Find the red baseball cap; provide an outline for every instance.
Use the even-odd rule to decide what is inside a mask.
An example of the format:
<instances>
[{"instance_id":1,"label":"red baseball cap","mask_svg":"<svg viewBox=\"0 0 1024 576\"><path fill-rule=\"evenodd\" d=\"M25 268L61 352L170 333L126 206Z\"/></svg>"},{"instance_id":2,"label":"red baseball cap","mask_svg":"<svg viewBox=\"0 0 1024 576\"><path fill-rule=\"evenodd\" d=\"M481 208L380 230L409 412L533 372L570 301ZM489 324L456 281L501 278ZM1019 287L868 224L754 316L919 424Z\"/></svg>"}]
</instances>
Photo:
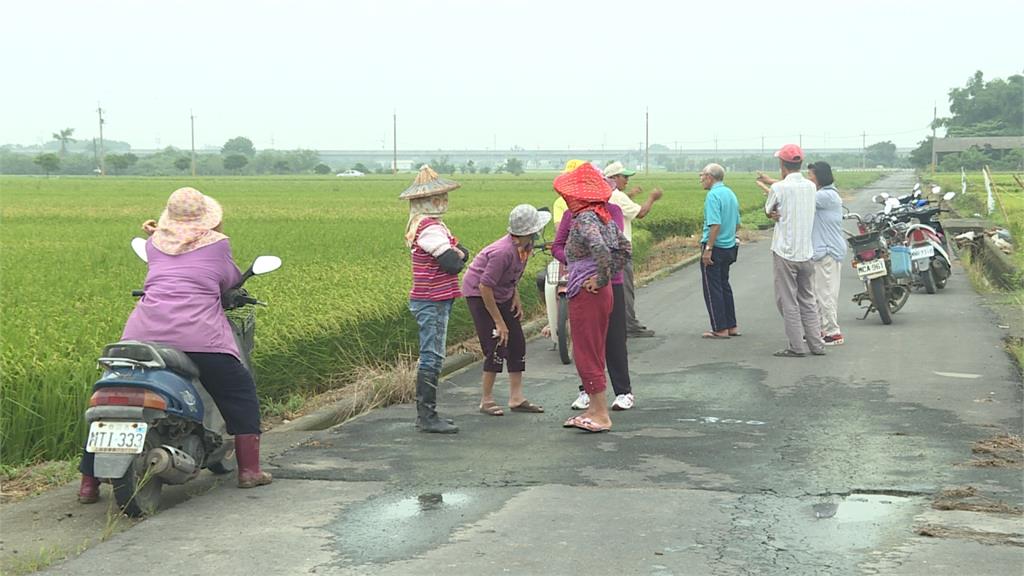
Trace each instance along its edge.
<instances>
[{"instance_id":1,"label":"red baseball cap","mask_svg":"<svg viewBox=\"0 0 1024 576\"><path fill-rule=\"evenodd\" d=\"M774 153L774 157L779 158L785 162L802 162L804 159L804 154L801 148L795 144L786 144Z\"/></svg>"}]
</instances>

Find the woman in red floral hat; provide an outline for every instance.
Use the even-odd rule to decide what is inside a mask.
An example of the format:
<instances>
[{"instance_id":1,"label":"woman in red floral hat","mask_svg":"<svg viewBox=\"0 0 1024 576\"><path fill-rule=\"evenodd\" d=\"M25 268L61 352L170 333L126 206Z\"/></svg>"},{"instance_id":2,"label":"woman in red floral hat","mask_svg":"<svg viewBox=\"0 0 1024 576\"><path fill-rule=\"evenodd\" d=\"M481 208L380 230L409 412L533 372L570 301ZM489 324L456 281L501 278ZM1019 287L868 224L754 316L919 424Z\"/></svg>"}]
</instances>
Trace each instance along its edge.
<instances>
[{"instance_id":1,"label":"woman in red floral hat","mask_svg":"<svg viewBox=\"0 0 1024 576\"><path fill-rule=\"evenodd\" d=\"M604 432L610 430L612 425L606 401L605 352L606 338L613 301L610 279L622 270L631 255L631 245L613 221L606 205L612 191L601 172L588 163L555 179L554 188L566 202L573 217L565 252L569 268L567 291L572 340L576 367L584 388L591 400L590 405L583 413L567 420L563 426L577 428L590 432Z\"/></svg>"}]
</instances>

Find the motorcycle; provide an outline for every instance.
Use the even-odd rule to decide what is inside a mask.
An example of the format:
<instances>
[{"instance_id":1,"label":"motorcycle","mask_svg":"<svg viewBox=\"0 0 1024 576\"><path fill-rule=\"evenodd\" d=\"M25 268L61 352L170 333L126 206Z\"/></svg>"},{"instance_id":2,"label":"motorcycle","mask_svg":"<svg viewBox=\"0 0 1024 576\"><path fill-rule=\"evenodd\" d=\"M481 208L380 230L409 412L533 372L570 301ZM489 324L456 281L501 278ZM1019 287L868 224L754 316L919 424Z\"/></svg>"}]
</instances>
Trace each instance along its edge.
<instances>
[{"instance_id":1,"label":"motorcycle","mask_svg":"<svg viewBox=\"0 0 1024 576\"><path fill-rule=\"evenodd\" d=\"M923 199L918 203L899 211L895 216L899 221L908 223L906 234L911 251L911 257L914 270L914 286L924 288L927 293L934 294L936 290L944 288L951 273L951 260L943 229L940 222L934 218L940 213L949 211L942 208L942 202L951 200L955 196L955 192L949 192L941 197L937 208L928 208L929 200ZM932 193L937 195L941 193L941 187L933 186Z\"/></svg>"},{"instance_id":2,"label":"motorcycle","mask_svg":"<svg viewBox=\"0 0 1024 576\"><path fill-rule=\"evenodd\" d=\"M885 211L863 218L858 214L850 212L843 218L856 220L859 234L848 234L847 241L853 252L852 264L865 287L864 291L854 295L852 300L860 306L868 302L863 319L875 310L885 325L892 324L892 315L899 311L909 299L910 287L907 282L910 276L910 250L901 243L905 233L889 215L893 207L899 204L898 199L876 196L873 200L887 204Z\"/></svg>"},{"instance_id":3,"label":"motorcycle","mask_svg":"<svg viewBox=\"0 0 1024 576\"><path fill-rule=\"evenodd\" d=\"M573 363L571 333L569 323L567 288L568 282L568 266L550 255L551 243L545 242L542 237L539 243L534 245L536 250L547 253L552 257L545 267L543 286L543 296L545 304L550 335L554 347L558 352L561 363L567 365ZM543 207L538 210L548 210Z\"/></svg>"},{"instance_id":4,"label":"motorcycle","mask_svg":"<svg viewBox=\"0 0 1024 576\"><path fill-rule=\"evenodd\" d=\"M162 486L183 484L195 478L204 467L217 475L229 473L235 469L233 440L227 435L224 420L212 398L200 382L198 368L184 352L158 343L127 340L107 345L97 362L104 372L95 384L85 417L90 427L85 451L95 454L94 476L112 484L116 502L127 515L135 517L151 514L159 507ZM242 286L250 277L271 272L282 266L277 256L259 256L242 276L241 280L221 298L245 366L249 369L255 326L254 305L266 305L249 295ZM131 248L146 262L145 239L134 238ZM134 290L133 296L144 297L144 291Z\"/></svg>"}]
</instances>

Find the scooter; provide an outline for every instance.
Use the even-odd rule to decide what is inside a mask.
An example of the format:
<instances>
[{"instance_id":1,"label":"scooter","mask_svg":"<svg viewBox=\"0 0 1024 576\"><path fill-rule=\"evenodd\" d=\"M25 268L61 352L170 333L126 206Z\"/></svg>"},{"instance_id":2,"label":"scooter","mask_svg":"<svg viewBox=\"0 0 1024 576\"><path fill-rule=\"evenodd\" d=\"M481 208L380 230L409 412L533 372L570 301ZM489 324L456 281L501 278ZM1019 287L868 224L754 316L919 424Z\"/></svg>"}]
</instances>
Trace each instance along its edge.
<instances>
[{"instance_id":1,"label":"scooter","mask_svg":"<svg viewBox=\"0 0 1024 576\"><path fill-rule=\"evenodd\" d=\"M204 467L216 474L231 473L235 468L233 439L227 435L224 421L212 398L200 382L198 368L184 352L158 343L127 340L107 345L97 362L104 372L95 384L85 417L90 425L85 451L95 454L94 476L112 483L116 502L127 515L134 517L152 514L159 507L162 485L183 484L195 478ZM245 366L249 369L255 325L254 305L266 305L247 294L242 286L250 277L271 272L282 266L277 256L259 256L236 285L221 297ZM146 262L146 239L134 238L131 248ZM134 290L133 296L144 297L144 291Z\"/></svg>"},{"instance_id":2,"label":"scooter","mask_svg":"<svg viewBox=\"0 0 1024 576\"><path fill-rule=\"evenodd\" d=\"M951 200L955 196L955 192L947 192L941 199L937 208L921 208L905 212L899 219L909 222L912 218L918 222L908 224L907 236L911 250L911 256L915 274L915 286L923 286L928 294L934 294L936 290L944 288L951 273L951 260L943 229L939 221L934 219L938 214L948 210L942 209L942 202ZM936 186L932 188L933 194L940 194L942 189Z\"/></svg>"}]
</instances>

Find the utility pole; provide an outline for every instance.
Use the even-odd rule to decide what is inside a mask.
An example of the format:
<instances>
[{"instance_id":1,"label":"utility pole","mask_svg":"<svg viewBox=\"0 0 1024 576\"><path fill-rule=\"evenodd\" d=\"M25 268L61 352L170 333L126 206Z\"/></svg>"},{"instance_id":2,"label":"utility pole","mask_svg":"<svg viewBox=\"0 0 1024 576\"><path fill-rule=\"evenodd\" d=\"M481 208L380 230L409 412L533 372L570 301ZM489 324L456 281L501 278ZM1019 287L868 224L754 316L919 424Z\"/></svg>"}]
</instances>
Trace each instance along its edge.
<instances>
[{"instance_id":1,"label":"utility pole","mask_svg":"<svg viewBox=\"0 0 1024 576\"><path fill-rule=\"evenodd\" d=\"M99 160L100 174L101 176L105 175L105 155L103 139L103 128L104 122L102 109L99 104L97 110L99 118L99 141L100 147Z\"/></svg>"},{"instance_id":2,"label":"utility pole","mask_svg":"<svg viewBox=\"0 0 1024 576\"><path fill-rule=\"evenodd\" d=\"M934 177L937 162L936 143L937 106L938 104L933 104L932 140L931 169L931 175Z\"/></svg>"},{"instance_id":3,"label":"utility pole","mask_svg":"<svg viewBox=\"0 0 1024 576\"><path fill-rule=\"evenodd\" d=\"M93 136L92 140L94 152L94 162L98 167L99 163L99 160L97 144L97 139Z\"/></svg>"},{"instance_id":4,"label":"utility pole","mask_svg":"<svg viewBox=\"0 0 1024 576\"><path fill-rule=\"evenodd\" d=\"M798 144L801 149L802 147L802 134L803 133L799 134Z\"/></svg>"},{"instance_id":5,"label":"utility pole","mask_svg":"<svg viewBox=\"0 0 1024 576\"><path fill-rule=\"evenodd\" d=\"M860 169L863 170L867 165L867 131L860 132Z\"/></svg>"},{"instance_id":6,"label":"utility pole","mask_svg":"<svg viewBox=\"0 0 1024 576\"><path fill-rule=\"evenodd\" d=\"M764 171L765 169L765 138L763 134L761 137L761 170Z\"/></svg>"},{"instance_id":7,"label":"utility pole","mask_svg":"<svg viewBox=\"0 0 1024 576\"><path fill-rule=\"evenodd\" d=\"M191 139L191 173L193 178L196 177L196 160L195 149L194 126L194 115L192 110L190 108Z\"/></svg>"},{"instance_id":8,"label":"utility pole","mask_svg":"<svg viewBox=\"0 0 1024 576\"><path fill-rule=\"evenodd\" d=\"M392 173L393 175L397 174L397 115L396 110L393 110L393 164Z\"/></svg>"},{"instance_id":9,"label":"utility pole","mask_svg":"<svg viewBox=\"0 0 1024 576\"><path fill-rule=\"evenodd\" d=\"M714 152L715 160L718 160L718 148L719 150L718 143L718 138L717 133L714 137Z\"/></svg>"},{"instance_id":10,"label":"utility pole","mask_svg":"<svg viewBox=\"0 0 1024 576\"><path fill-rule=\"evenodd\" d=\"M649 175L649 112L645 107L645 140L646 140L644 161L645 171L645 175Z\"/></svg>"}]
</instances>

